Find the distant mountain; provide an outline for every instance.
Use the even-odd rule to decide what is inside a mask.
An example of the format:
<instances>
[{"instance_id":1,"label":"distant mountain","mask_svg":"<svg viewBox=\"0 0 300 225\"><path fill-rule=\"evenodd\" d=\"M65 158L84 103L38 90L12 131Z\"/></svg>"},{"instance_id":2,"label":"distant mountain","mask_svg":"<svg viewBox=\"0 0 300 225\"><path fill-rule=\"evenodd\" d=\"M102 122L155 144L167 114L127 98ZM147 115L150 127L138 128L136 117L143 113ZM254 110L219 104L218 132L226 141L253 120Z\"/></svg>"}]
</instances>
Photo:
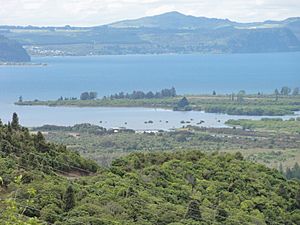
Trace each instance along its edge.
<instances>
[{"instance_id":1,"label":"distant mountain","mask_svg":"<svg viewBox=\"0 0 300 225\"><path fill-rule=\"evenodd\" d=\"M102 26L92 27L34 27L30 26L26 27L0 26L0 34L17 41L24 45L31 55L106 55L129 54L168 54L205 53L251 53L274 52L287 52L300 51L300 18L296 17L287 19L282 21L269 21L250 23L240 23L224 19L220 19L190 16L175 12L171 12L160 15L142 18L134 20L126 20Z\"/></svg>"},{"instance_id":2,"label":"distant mountain","mask_svg":"<svg viewBox=\"0 0 300 225\"><path fill-rule=\"evenodd\" d=\"M240 29L255 29L278 28L290 28L294 32L295 30L299 39L300 36L300 17L289 18L285 20L281 21L275 21L269 20L262 22L246 23L242 23L231 21L227 19L221 19L202 17L198 17L187 15L182 14L178 12L170 12L159 15L147 17L142 18L133 20L126 20L106 25L113 28L148 28L171 29L183 29L187 30L200 29L218 29L222 28L229 27Z\"/></svg>"},{"instance_id":3,"label":"distant mountain","mask_svg":"<svg viewBox=\"0 0 300 225\"><path fill-rule=\"evenodd\" d=\"M286 20L285 20L282 22L284 26L288 28L296 35L299 40L300 40L300 17L296 17L294 18L290 18Z\"/></svg>"},{"instance_id":4,"label":"distant mountain","mask_svg":"<svg viewBox=\"0 0 300 225\"><path fill-rule=\"evenodd\" d=\"M291 30L284 28L271 28L269 29L246 29L237 31L233 30L233 32L228 36L224 34L224 39L228 40L223 44L228 48L228 52L237 53L254 53L273 52L296 51L300 51L299 45L299 41L295 35L293 34Z\"/></svg>"},{"instance_id":5,"label":"distant mountain","mask_svg":"<svg viewBox=\"0 0 300 225\"><path fill-rule=\"evenodd\" d=\"M171 12L159 15L150 17L145 17L140 19L132 20L127 20L110 24L107 26L115 28L151 28L172 29L213 29L225 27L234 25L234 23L229 20L217 19L212 19L204 17L199 17L189 16L182 14L178 12Z\"/></svg>"},{"instance_id":6,"label":"distant mountain","mask_svg":"<svg viewBox=\"0 0 300 225\"><path fill-rule=\"evenodd\" d=\"M25 49L19 44L15 41L10 40L0 35L0 62L28 62L31 60Z\"/></svg>"}]
</instances>

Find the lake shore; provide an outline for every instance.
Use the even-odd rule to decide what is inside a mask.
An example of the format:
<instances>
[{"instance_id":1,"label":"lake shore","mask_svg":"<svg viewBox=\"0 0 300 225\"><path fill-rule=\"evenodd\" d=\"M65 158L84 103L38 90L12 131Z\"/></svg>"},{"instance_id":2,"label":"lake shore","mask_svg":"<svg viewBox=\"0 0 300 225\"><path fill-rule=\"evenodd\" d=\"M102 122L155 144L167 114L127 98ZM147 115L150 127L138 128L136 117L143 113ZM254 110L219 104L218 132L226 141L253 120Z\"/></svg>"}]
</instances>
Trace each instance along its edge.
<instances>
[{"instance_id":1,"label":"lake shore","mask_svg":"<svg viewBox=\"0 0 300 225\"><path fill-rule=\"evenodd\" d=\"M47 66L47 64L45 63L35 63L31 62L33 63L29 62L0 62L0 67L4 67L9 66L7 67L14 66L31 66L29 67L34 66L41 66L39 67Z\"/></svg>"},{"instance_id":2,"label":"lake shore","mask_svg":"<svg viewBox=\"0 0 300 225\"><path fill-rule=\"evenodd\" d=\"M189 110L194 111L203 111L209 113L221 113L231 115L267 116L276 116L293 115L295 111L300 111L300 96L283 96L277 97L274 95L244 95L241 100L235 95L187 95L186 97L189 102ZM133 107L150 108L157 109L155 108L167 109L177 111L181 109L176 107L178 103L184 96L177 96L175 97L166 98L136 99L111 99L107 98L103 99L87 100L81 100L75 99L71 100L67 99L51 100L41 101L43 100L23 101L16 102L15 104L19 106L35 106L64 107Z\"/></svg>"}]
</instances>

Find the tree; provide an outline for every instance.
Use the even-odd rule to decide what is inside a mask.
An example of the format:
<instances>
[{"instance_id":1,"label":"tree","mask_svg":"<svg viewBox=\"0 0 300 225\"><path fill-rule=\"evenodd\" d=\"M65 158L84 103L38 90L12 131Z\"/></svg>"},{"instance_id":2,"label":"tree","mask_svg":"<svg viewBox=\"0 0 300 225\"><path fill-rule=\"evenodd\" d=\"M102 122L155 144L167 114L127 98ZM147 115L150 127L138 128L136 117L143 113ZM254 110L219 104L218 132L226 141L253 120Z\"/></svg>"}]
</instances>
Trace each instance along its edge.
<instances>
[{"instance_id":1,"label":"tree","mask_svg":"<svg viewBox=\"0 0 300 225\"><path fill-rule=\"evenodd\" d=\"M17 113L13 113L13 115L11 125L12 129L17 130L20 128L19 121L19 119Z\"/></svg>"},{"instance_id":2,"label":"tree","mask_svg":"<svg viewBox=\"0 0 300 225\"><path fill-rule=\"evenodd\" d=\"M235 94L233 92L231 95L231 101L234 101L235 98Z\"/></svg>"},{"instance_id":3,"label":"tree","mask_svg":"<svg viewBox=\"0 0 300 225\"><path fill-rule=\"evenodd\" d=\"M286 177L287 179L291 179L293 176L292 172L290 168L287 168L286 171Z\"/></svg>"},{"instance_id":4,"label":"tree","mask_svg":"<svg viewBox=\"0 0 300 225\"><path fill-rule=\"evenodd\" d=\"M244 160L244 158L241 152L236 152L235 155L235 159L240 160L240 161Z\"/></svg>"},{"instance_id":5,"label":"tree","mask_svg":"<svg viewBox=\"0 0 300 225\"><path fill-rule=\"evenodd\" d=\"M173 86L171 89L171 97L176 97L177 95L176 90Z\"/></svg>"},{"instance_id":6,"label":"tree","mask_svg":"<svg viewBox=\"0 0 300 225\"><path fill-rule=\"evenodd\" d=\"M300 167L298 163L299 162L296 162L292 169L293 178L296 178L300 180Z\"/></svg>"},{"instance_id":7,"label":"tree","mask_svg":"<svg viewBox=\"0 0 300 225\"><path fill-rule=\"evenodd\" d=\"M278 193L281 197L288 198L288 192L283 184L280 184L278 189Z\"/></svg>"},{"instance_id":8,"label":"tree","mask_svg":"<svg viewBox=\"0 0 300 225\"><path fill-rule=\"evenodd\" d=\"M216 96L216 91L213 91L213 96Z\"/></svg>"},{"instance_id":9,"label":"tree","mask_svg":"<svg viewBox=\"0 0 300 225\"><path fill-rule=\"evenodd\" d=\"M297 87L298 88L294 88L292 95L297 96L295 95L299 95L299 88Z\"/></svg>"},{"instance_id":10,"label":"tree","mask_svg":"<svg viewBox=\"0 0 300 225\"><path fill-rule=\"evenodd\" d=\"M133 91L132 95L131 96L132 99L141 99L145 98L145 94L146 95L144 92L140 91Z\"/></svg>"},{"instance_id":11,"label":"tree","mask_svg":"<svg viewBox=\"0 0 300 225\"><path fill-rule=\"evenodd\" d=\"M279 93L278 89L275 89L275 93L274 91L276 97L276 101L278 101L278 97L280 93Z\"/></svg>"},{"instance_id":12,"label":"tree","mask_svg":"<svg viewBox=\"0 0 300 225\"><path fill-rule=\"evenodd\" d=\"M290 88L285 86L286 87L282 87L281 91L281 95L289 95L291 91L291 89Z\"/></svg>"},{"instance_id":13,"label":"tree","mask_svg":"<svg viewBox=\"0 0 300 225\"><path fill-rule=\"evenodd\" d=\"M35 142L35 146L37 150L44 153L49 151L49 147L46 142L45 138L41 132L39 130L37 134L38 135L36 135L34 140Z\"/></svg>"},{"instance_id":14,"label":"tree","mask_svg":"<svg viewBox=\"0 0 300 225\"><path fill-rule=\"evenodd\" d=\"M192 191L193 191L197 183L196 177L189 173L187 175L186 173L186 178L188 182L192 187Z\"/></svg>"},{"instance_id":15,"label":"tree","mask_svg":"<svg viewBox=\"0 0 300 225\"><path fill-rule=\"evenodd\" d=\"M149 93L145 93L142 91L134 91L131 93L127 93L121 92L117 94L111 95L110 97L106 97L106 98L115 99L141 99L162 98L177 97L176 90L173 86L171 89L170 89L163 89L160 91L155 93L155 94L151 91L147 92Z\"/></svg>"},{"instance_id":16,"label":"tree","mask_svg":"<svg viewBox=\"0 0 300 225\"><path fill-rule=\"evenodd\" d=\"M242 102L244 99L245 94L246 96L246 92L243 90L239 91L239 93L237 95L237 100L238 102Z\"/></svg>"},{"instance_id":17,"label":"tree","mask_svg":"<svg viewBox=\"0 0 300 225\"><path fill-rule=\"evenodd\" d=\"M192 200L189 204L185 217L187 219L192 219L197 221L201 221L201 215L199 207L199 202L195 200Z\"/></svg>"},{"instance_id":18,"label":"tree","mask_svg":"<svg viewBox=\"0 0 300 225\"><path fill-rule=\"evenodd\" d=\"M45 142L45 139L43 135L40 131L38 131L36 137L36 142Z\"/></svg>"},{"instance_id":19,"label":"tree","mask_svg":"<svg viewBox=\"0 0 300 225\"><path fill-rule=\"evenodd\" d=\"M65 202L65 211L70 211L73 207L74 209L75 203L75 196L73 186L70 184L67 188L67 190L66 190L64 198Z\"/></svg>"},{"instance_id":20,"label":"tree","mask_svg":"<svg viewBox=\"0 0 300 225\"><path fill-rule=\"evenodd\" d=\"M80 100L89 100L90 98L90 96L88 92L83 92L80 96Z\"/></svg>"},{"instance_id":21,"label":"tree","mask_svg":"<svg viewBox=\"0 0 300 225\"><path fill-rule=\"evenodd\" d=\"M286 173L286 175L285 173L287 179L293 179L295 178L300 180L300 167L298 163L296 162L292 168L287 168Z\"/></svg>"},{"instance_id":22,"label":"tree","mask_svg":"<svg viewBox=\"0 0 300 225\"><path fill-rule=\"evenodd\" d=\"M300 208L300 189L298 189L298 190L295 197L296 199L295 198L296 202L296 206L299 210Z\"/></svg>"},{"instance_id":23,"label":"tree","mask_svg":"<svg viewBox=\"0 0 300 225\"><path fill-rule=\"evenodd\" d=\"M222 207L218 207L217 210L216 220L219 222L222 222L226 220L226 219L229 215L227 211Z\"/></svg>"},{"instance_id":24,"label":"tree","mask_svg":"<svg viewBox=\"0 0 300 225\"><path fill-rule=\"evenodd\" d=\"M120 92L118 98L123 99L125 98L125 96L124 92Z\"/></svg>"},{"instance_id":25,"label":"tree","mask_svg":"<svg viewBox=\"0 0 300 225\"><path fill-rule=\"evenodd\" d=\"M151 91L146 94L146 98L151 99L155 97L154 93Z\"/></svg>"},{"instance_id":26,"label":"tree","mask_svg":"<svg viewBox=\"0 0 300 225\"><path fill-rule=\"evenodd\" d=\"M189 102L186 97L184 97L178 102L177 106L180 108L184 108L189 105Z\"/></svg>"},{"instance_id":27,"label":"tree","mask_svg":"<svg viewBox=\"0 0 300 225\"><path fill-rule=\"evenodd\" d=\"M279 168L279 172L282 174L284 174L283 166L282 163L280 163Z\"/></svg>"},{"instance_id":28,"label":"tree","mask_svg":"<svg viewBox=\"0 0 300 225\"><path fill-rule=\"evenodd\" d=\"M90 92L89 95L89 99L92 100L96 99L98 95L97 92Z\"/></svg>"}]
</instances>

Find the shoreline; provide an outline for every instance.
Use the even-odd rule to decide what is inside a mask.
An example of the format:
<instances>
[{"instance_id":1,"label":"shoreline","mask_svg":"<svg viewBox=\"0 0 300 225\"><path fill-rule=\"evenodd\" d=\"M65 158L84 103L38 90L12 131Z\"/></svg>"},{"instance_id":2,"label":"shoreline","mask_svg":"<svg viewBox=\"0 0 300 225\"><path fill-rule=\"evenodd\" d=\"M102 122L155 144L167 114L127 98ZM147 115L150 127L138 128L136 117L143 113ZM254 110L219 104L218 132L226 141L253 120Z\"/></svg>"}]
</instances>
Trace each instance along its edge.
<instances>
[{"instance_id":1,"label":"shoreline","mask_svg":"<svg viewBox=\"0 0 300 225\"><path fill-rule=\"evenodd\" d=\"M61 57L65 58L68 57L72 58L79 57L77 58L84 57L97 57L124 56L134 56L132 57L139 56L168 56L187 55L191 56L195 55L195 56L216 55L221 55L219 56L226 55L249 55L258 54L262 55L277 54L296 53L300 53L300 49L296 51L290 51L264 52L247 52L243 53L243 52L239 53L235 52L194 52L172 53L174 52L166 53L134 53L114 54L84 54L80 55L80 54L76 55L66 54L58 55L52 54L46 55L40 54L32 54L31 57L36 58L42 58Z\"/></svg>"},{"instance_id":2,"label":"shoreline","mask_svg":"<svg viewBox=\"0 0 300 225\"><path fill-rule=\"evenodd\" d=\"M82 100L75 98L76 99L56 100L39 100L15 102L14 104L18 106L36 106L59 107L82 108L103 108L107 107L116 108L138 108L161 109L175 111L203 111L207 113L217 113L230 115L253 116L276 116L295 115L295 112L300 111L300 98L297 96L281 96L275 100L275 95L265 95L261 96L255 95L246 95L240 98L233 95L219 95L215 96L211 95L177 95L176 97L156 98L140 98L136 99L132 98L105 99ZM187 105L183 107L179 107L178 103L184 99L186 97Z\"/></svg>"},{"instance_id":3,"label":"shoreline","mask_svg":"<svg viewBox=\"0 0 300 225\"><path fill-rule=\"evenodd\" d=\"M0 62L0 67L7 67L16 66L21 67L26 66L30 67L35 66L43 67L49 65L46 63L41 63L21 62L20 63L16 62Z\"/></svg>"}]
</instances>

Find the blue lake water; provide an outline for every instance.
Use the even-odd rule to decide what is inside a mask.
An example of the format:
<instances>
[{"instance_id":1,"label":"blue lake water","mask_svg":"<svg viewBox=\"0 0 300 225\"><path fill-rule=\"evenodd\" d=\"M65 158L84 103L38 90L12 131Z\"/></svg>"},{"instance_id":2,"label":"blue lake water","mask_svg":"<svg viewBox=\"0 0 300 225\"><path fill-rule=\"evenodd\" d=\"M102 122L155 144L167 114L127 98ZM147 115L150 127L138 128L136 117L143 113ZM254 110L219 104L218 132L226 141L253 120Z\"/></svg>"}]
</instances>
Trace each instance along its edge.
<instances>
[{"instance_id":1,"label":"blue lake water","mask_svg":"<svg viewBox=\"0 0 300 225\"><path fill-rule=\"evenodd\" d=\"M184 113L161 110L144 109L80 108L19 107L12 104L21 94L25 100L39 99L43 100L56 99L61 96L72 97L78 97L83 91L97 91L99 96L108 95L121 91L130 92L134 90L155 91L165 88L175 87L178 93L185 94L212 93L213 89L220 93L226 93L237 92L242 89L249 93L263 92L270 93L283 86L295 87L300 86L300 53L277 53L274 54L189 55L150 55L118 56L68 57L55 57L33 58L34 62L48 63L48 66L18 66L0 67L0 118L5 121L9 119L13 111L18 112L24 125L33 126L45 124L64 124L69 125L81 122L99 123L99 121L106 121L107 126L122 126L126 121L128 127L137 129L148 128L168 128L180 126L180 121L189 119L202 120L207 115L199 112L192 112ZM219 120L223 115L215 115L211 114L206 118L207 126L220 126ZM154 125L144 125L145 120L156 120ZM158 121L168 120L173 121L173 116L175 121L164 124Z\"/></svg>"}]
</instances>

